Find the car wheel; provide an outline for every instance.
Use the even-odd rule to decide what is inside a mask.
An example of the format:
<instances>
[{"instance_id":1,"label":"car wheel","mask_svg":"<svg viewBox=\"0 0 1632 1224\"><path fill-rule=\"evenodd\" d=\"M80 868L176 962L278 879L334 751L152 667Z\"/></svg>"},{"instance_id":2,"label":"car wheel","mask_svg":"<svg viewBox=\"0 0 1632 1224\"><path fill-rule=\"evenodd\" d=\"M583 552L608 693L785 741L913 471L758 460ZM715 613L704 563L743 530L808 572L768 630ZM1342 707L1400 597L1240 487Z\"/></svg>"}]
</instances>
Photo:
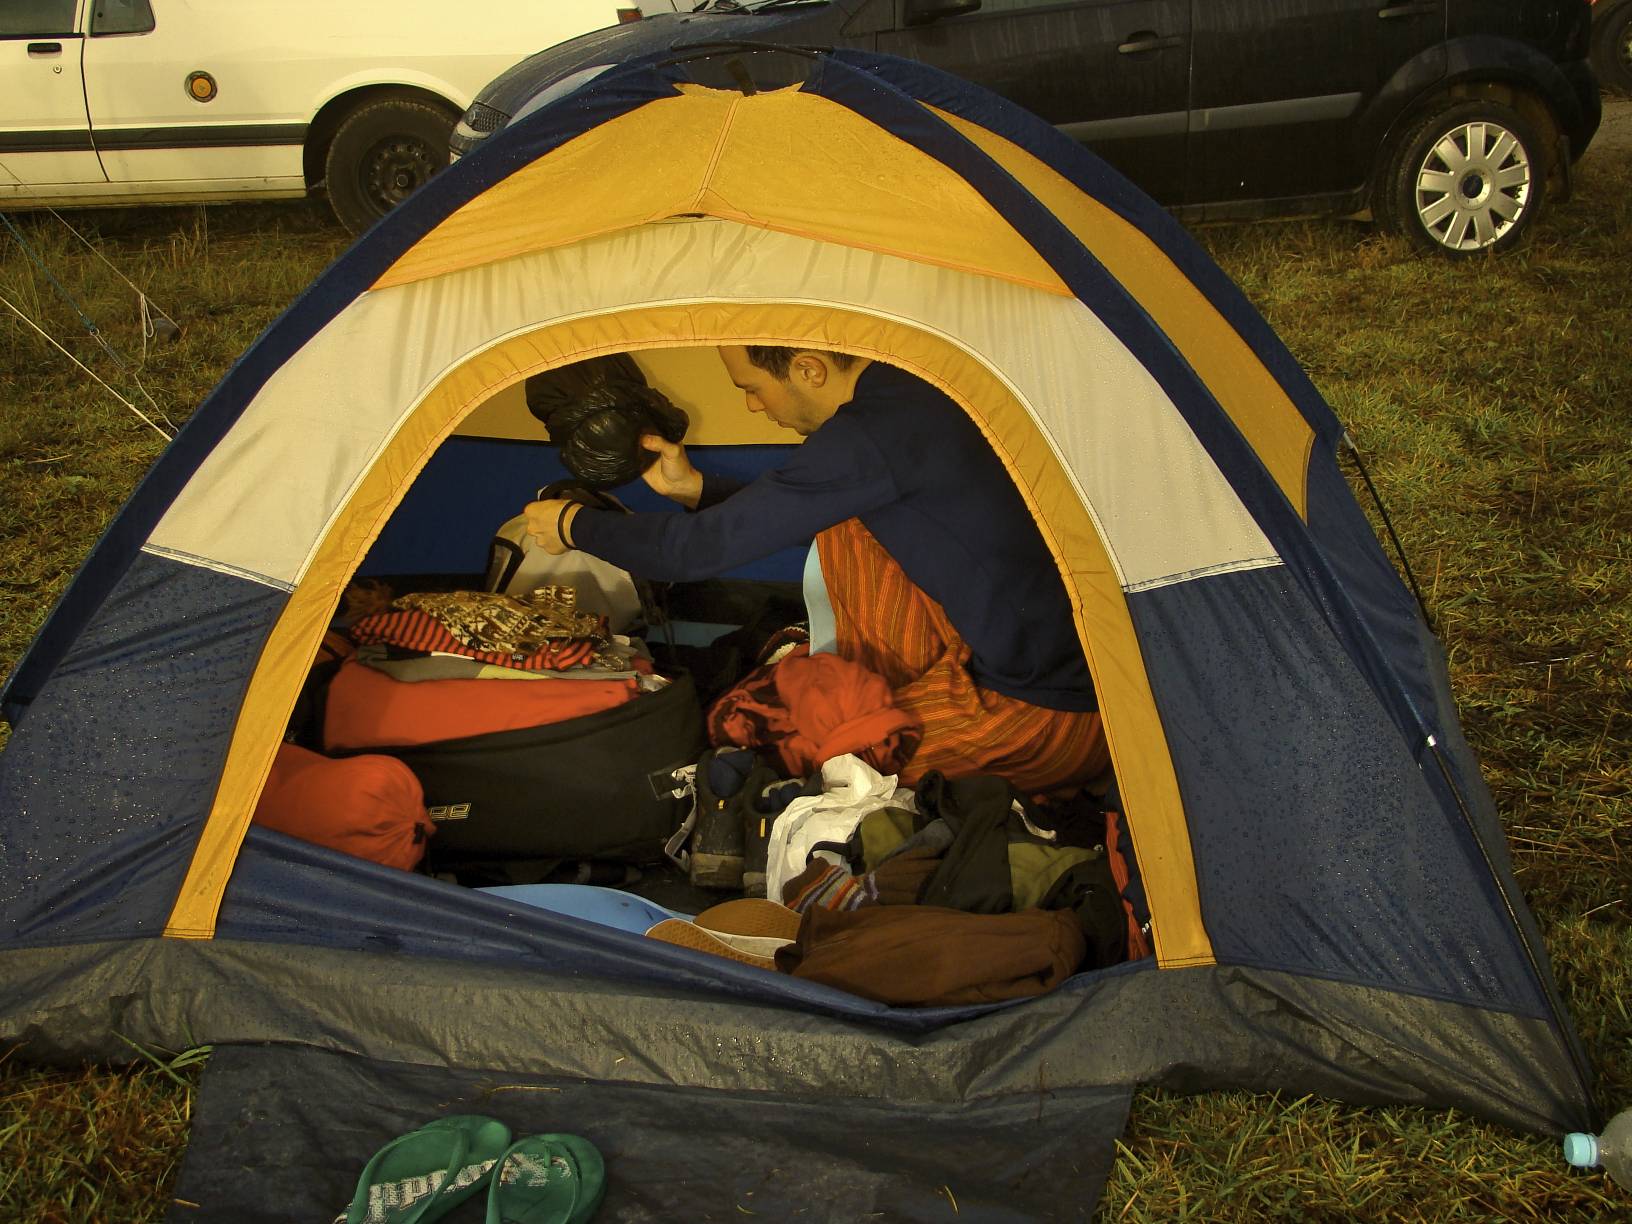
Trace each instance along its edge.
<instances>
[{"instance_id":1,"label":"car wheel","mask_svg":"<svg viewBox=\"0 0 1632 1224\"><path fill-rule=\"evenodd\" d=\"M1594 22L1592 62L1596 76L1603 87L1622 93L1632 93L1632 2L1615 5L1605 2L1606 13Z\"/></svg>"},{"instance_id":2,"label":"car wheel","mask_svg":"<svg viewBox=\"0 0 1632 1224\"><path fill-rule=\"evenodd\" d=\"M1418 122L1394 147L1393 157L1380 178L1376 212L1383 223L1410 236L1417 244L1453 256L1505 249L1520 241L1543 205L1548 169L1546 144L1528 119L1501 103L1479 100L1450 103Z\"/></svg>"},{"instance_id":3,"label":"car wheel","mask_svg":"<svg viewBox=\"0 0 1632 1224\"><path fill-rule=\"evenodd\" d=\"M325 178L331 207L343 226L354 235L360 234L448 163L448 139L457 116L429 102L395 95L365 102L343 119L330 145L325 164Z\"/></svg>"}]
</instances>

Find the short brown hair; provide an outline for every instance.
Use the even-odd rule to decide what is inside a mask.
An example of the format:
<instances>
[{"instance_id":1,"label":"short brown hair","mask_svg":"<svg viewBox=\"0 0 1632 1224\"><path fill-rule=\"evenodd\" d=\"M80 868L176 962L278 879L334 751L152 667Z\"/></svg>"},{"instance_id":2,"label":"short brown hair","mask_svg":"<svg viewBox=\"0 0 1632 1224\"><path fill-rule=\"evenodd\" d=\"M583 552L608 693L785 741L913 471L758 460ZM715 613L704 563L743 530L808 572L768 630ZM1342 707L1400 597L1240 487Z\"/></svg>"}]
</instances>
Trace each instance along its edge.
<instances>
[{"instance_id":1,"label":"short brown hair","mask_svg":"<svg viewBox=\"0 0 1632 1224\"><path fill-rule=\"evenodd\" d=\"M770 373L779 380L788 380L793 358L799 352L816 352L828 358L839 371L848 370L857 361L854 355L827 350L813 349L802 349L784 346L759 346L751 345L744 348L751 364Z\"/></svg>"}]
</instances>

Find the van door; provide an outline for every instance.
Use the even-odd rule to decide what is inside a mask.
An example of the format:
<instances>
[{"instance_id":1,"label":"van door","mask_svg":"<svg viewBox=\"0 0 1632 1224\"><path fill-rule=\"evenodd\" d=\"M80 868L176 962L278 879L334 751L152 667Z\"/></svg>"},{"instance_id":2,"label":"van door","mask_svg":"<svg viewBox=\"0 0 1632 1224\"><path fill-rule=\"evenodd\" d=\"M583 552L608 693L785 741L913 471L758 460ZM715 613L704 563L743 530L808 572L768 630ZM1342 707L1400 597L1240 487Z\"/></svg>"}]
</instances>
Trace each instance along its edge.
<instances>
[{"instance_id":1,"label":"van door","mask_svg":"<svg viewBox=\"0 0 1632 1224\"><path fill-rule=\"evenodd\" d=\"M1163 204L1179 204L1185 201L1188 72L1191 0L982 0L978 11L909 24L925 0L900 0L897 28L879 33L877 50L926 62L977 83L1021 105L1093 149Z\"/></svg>"},{"instance_id":2,"label":"van door","mask_svg":"<svg viewBox=\"0 0 1632 1224\"><path fill-rule=\"evenodd\" d=\"M91 124L108 178L115 183L151 185L151 191L132 195L197 194L211 190L262 195L304 192L303 144L310 115L294 116L288 96L305 97L302 73L314 57L307 55L288 65L269 59L279 6L256 2L208 3L197 0L86 0L91 11L85 54L85 89ZM297 37L310 41L312 31L302 30Z\"/></svg>"},{"instance_id":3,"label":"van door","mask_svg":"<svg viewBox=\"0 0 1632 1224\"><path fill-rule=\"evenodd\" d=\"M0 70L6 83L4 116L0 118L0 199L61 194L50 189L60 186L104 182L105 176L92 143L81 72L82 37L76 21L79 0L8 0L0 6Z\"/></svg>"},{"instance_id":4,"label":"van door","mask_svg":"<svg viewBox=\"0 0 1632 1224\"><path fill-rule=\"evenodd\" d=\"M1446 0L1195 0L1191 123L1198 203L1310 197L1360 188L1377 153L1357 140L1358 119L1386 82L1408 61L1443 44L1446 31Z\"/></svg>"}]
</instances>

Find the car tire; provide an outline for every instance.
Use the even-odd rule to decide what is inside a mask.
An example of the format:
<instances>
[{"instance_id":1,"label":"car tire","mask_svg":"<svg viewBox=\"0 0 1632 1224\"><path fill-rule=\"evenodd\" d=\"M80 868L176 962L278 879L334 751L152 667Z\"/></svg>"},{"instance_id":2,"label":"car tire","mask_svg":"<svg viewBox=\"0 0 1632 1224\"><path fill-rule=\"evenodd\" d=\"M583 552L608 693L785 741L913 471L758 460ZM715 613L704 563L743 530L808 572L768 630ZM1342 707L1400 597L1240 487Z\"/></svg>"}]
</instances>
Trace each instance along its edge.
<instances>
[{"instance_id":1,"label":"car tire","mask_svg":"<svg viewBox=\"0 0 1632 1224\"><path fill-rule=\"evenodd\" d=\"M1506 249L1520 242L1544 204L1550 147L1534 123L1510 107L1494 101L1472 100L1448 102L1411 126L1396 144L1379 177L1373 211L1382 225L1406 234L1421 246L1454 257Z\"/></svg>"},{"instance_id":2,"label":"car tire","mask_svg":"<svg viewBox=\"0 0 1632 1224\"><path fill-rule=\"evenodd\" d=\"M1600 0L1605 10L1594 21L1591 58L1595 74L1602 87L1623 94L1632 94L1632 0L1617 4L1610 0Z\"/></svg>"},{"instance_id":3,"label":"car tire","mask_svg":"<svg viewBox=\"0 0 1632 1224\"><path fill-rule=\"evenodd\" d=\"M362 233L448 163L448 140L457 116L431 102L404 96L387 96L362 103L341 122L328 149L325 164L325 179L330 205L343 226L354 236Z\"/></svg>"}]
</instances>

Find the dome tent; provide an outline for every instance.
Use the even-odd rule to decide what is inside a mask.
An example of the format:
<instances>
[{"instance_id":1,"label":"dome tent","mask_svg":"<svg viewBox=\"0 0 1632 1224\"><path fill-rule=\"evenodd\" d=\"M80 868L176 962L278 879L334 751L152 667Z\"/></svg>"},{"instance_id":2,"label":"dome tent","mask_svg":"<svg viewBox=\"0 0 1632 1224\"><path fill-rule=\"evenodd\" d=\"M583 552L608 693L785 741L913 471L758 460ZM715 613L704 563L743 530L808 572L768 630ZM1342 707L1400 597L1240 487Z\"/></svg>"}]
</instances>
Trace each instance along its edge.
<instances>
[{"instance_id":1,"label":"dome tent","mask_svg":"<svg viewBox=\"0 0 1632 1224\"><path fill-rule=\"evenodd\" d=\"M809 1147L933 1115L1000 1129L1037 1114L1104 1122L1133 1083L1250 1087L1451 1105L1518 1127L1556 1132L1592 1121L1582 1061L1450 699L1440 652L1336 470L1340 425L1264 323L1171 220L1091 156L1014 107L916 64L840 52L817 58L797 87L748 94L696 85L680 65L632 63L533 114L419 193L351 250L245 354L131 498L8 683L2 709L16 730L0 762L0 954L14 988L0 1004L0 1033L47 1051L116 1056L124 1038L148 1045L283 1043L389 1063L589 1081L603 1094L660 1087L668 1120L706 1109L747 1130L765 1100L805 1109ZM446 439L480 406L534 373L589 356L720 344L787 343L849 351L904 366L946 390L980 425L1033 510L1065 580L1095 681L1152 916L1155 959L1081 978L1013 1009L902 1011L384 870L248 826L297 691L343 588Z\"/></svg>"}]
</instances>

